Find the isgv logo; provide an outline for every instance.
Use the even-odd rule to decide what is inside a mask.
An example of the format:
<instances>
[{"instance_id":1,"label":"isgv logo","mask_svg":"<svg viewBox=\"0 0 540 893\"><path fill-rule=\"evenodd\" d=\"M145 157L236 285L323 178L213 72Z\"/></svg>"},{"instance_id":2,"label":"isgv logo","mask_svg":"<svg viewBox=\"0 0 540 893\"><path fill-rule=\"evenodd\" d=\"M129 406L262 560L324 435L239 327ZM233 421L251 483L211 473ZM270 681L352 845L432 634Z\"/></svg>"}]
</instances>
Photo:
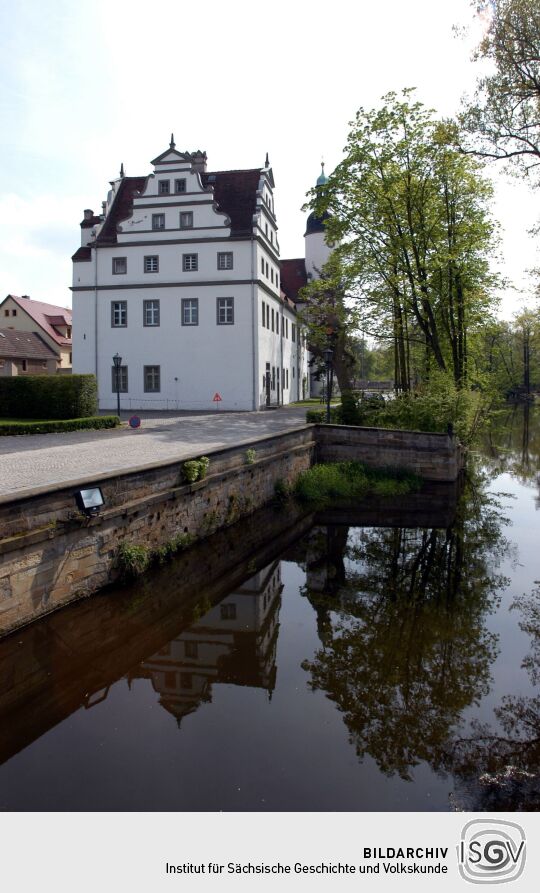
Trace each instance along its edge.
<instances>
[{"instance_id":1,"label":"isgv logo","mask_svg":"<svg viewBox=\"0 0 540 893\"><path fill-rule=\"evenodd\" d=\"M526 855L526 840L524 830L516 823L493 819L475 820L466 823L462 831L458 852L459 871L463 879L471 883L490 884L510 882L518 878L524 870Z\"/></svg>"}]
</instances>

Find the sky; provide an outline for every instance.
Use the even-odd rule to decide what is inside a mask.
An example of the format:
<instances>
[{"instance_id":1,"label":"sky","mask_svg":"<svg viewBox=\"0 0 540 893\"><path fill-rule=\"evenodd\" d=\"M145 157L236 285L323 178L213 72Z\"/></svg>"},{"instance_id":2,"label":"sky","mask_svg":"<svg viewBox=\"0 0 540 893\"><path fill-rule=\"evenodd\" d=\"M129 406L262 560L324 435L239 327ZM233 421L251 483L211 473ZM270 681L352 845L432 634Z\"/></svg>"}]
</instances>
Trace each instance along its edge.
<instances>
[{"instance_id":1,"label":"sky","mask_svg":"<svg viewBox=\"0 0 540 893\"><path fill-rule=\"evenodd\" d=\"M473 90L479 68L470 58L482 24L474 21L470 0L388 0L384 2L279 0L265 3L208 0L203 4L166 0L154 5L133 0L19 0L15 2L0 4L0 259L1 295L24 294L64 306L71 305L71 256L80 244L80 223L84 207L99 212L111 179L116 178L122 162L128 175L145 175L151 171L150 160L166 149L173 131L178 150L206 150L210 169L259 167L268 151L276 182L275 201L282 258L302 256L306 214L300 210L325 158L327 173L341 160L351 120L359 107L373 108L387 91L416 86L418 99L445 117L457 113L462 95ZM496 183L495 215L503 224L504 274L516 285L503 294L501 313L508 319L533 291L523 270L539 264L534 241L526 233L538 217L534 195L523 182L508 177L499 168L491 174ZM452 26L471 25L466 37L457 37Z\"/></svg>"}]
</instances>

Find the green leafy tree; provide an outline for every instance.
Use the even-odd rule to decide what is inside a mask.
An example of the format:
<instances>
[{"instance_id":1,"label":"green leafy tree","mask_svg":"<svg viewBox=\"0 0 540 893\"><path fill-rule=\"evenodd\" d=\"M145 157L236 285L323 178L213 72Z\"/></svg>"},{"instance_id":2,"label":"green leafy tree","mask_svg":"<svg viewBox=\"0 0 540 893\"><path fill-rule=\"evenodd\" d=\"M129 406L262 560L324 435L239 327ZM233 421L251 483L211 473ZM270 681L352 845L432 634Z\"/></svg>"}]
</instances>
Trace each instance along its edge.
<instances>
[{"instance_id":1,"label":"green leafy tree","mask_svg":"<svg viewBox=\"0 0 540 893\"><path fill-rule=\"evenodd\" d=\"M349 291L356 296L358 315L364 331L373 336L393 340L395 381L399 391L410 391L418 379L428 379L432 368L451 373L458 388L466 385L468 377L469 332L484 322L493 304L489 289L495 283L488 264L494 241L494 226L487 211L492 187L481 178L478 162L459 151L457 126L449 122L440 122L406 90L400 99L394 92L384 97L381 108L369 112L360 108L348 139L344 158L326 183L311 194L316 213L329 211L331 215L326 224L330 240L339 246L335 252L347 277Z\"/></svg>"},{"instance_id":2,"label":"green leafy tree","mask_svg":"<svg viewBox=\"0 0 540 893\"><path fill-rule=\"evenodd\" d=\"M477 50L476 57L490 61L496 70L479 80L474 98L466 107L461 117L462 123L473 138L472 147L466 148L486 158L509 161L517 165L519 171L533 175L537 185L540 171L540 6L537 0L481 0L474 4L487 25L484 37Z\"/></svg>"}]
</instances>

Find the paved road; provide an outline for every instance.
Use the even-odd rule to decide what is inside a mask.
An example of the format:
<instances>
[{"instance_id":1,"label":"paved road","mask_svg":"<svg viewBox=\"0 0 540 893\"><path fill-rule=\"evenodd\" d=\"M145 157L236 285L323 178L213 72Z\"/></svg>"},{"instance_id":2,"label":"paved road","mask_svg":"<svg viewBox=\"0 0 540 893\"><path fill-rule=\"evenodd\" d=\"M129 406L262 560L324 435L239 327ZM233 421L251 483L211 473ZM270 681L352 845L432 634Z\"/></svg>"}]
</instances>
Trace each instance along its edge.
<instances>
[{"instance_id":1,"label":"paved road","mask_svg":"<svg viewBox=\"0 0 540 893\"><path fill-rule=\"evenodd\" d=\"M197 455L214 448L240 443L301 425L305 422L306 407L286 407L278 410L249 413L230 413L172 414L144 419L142 427L134 431L128 428L105 431L86 431L30 436L0 437L0 502L41 486L66 483L86 478L90 481L97 475L161 461Z\"/></svg>"}]
</instances>

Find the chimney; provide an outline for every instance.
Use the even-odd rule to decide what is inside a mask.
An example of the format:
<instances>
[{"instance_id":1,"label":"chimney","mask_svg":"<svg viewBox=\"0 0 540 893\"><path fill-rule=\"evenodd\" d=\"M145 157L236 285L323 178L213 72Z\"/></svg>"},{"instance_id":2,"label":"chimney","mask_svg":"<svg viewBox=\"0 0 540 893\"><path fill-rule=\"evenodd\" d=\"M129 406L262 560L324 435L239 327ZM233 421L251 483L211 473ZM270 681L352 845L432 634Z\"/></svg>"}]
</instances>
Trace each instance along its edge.
<instances>
[{"instance_id":1,"label":"chimney","mask_svg":"<svg viewBox=\"0 0 540 893\"><path fill-rule=\"evenodd\" d=\"M30 296L28 295L21 295L21 298L30 300Z\"/></svg>"},{"instance_id":2,"label":"chimney","mask_svg":"<svg viewBox=\"0 0 540 893\"><path fill-rule=\"evenodd\" d=\"M85 209L83 213L84 217L84 220L90 220L94 215L94 213L92 209Z\"/></svg>"}]
</instances>

